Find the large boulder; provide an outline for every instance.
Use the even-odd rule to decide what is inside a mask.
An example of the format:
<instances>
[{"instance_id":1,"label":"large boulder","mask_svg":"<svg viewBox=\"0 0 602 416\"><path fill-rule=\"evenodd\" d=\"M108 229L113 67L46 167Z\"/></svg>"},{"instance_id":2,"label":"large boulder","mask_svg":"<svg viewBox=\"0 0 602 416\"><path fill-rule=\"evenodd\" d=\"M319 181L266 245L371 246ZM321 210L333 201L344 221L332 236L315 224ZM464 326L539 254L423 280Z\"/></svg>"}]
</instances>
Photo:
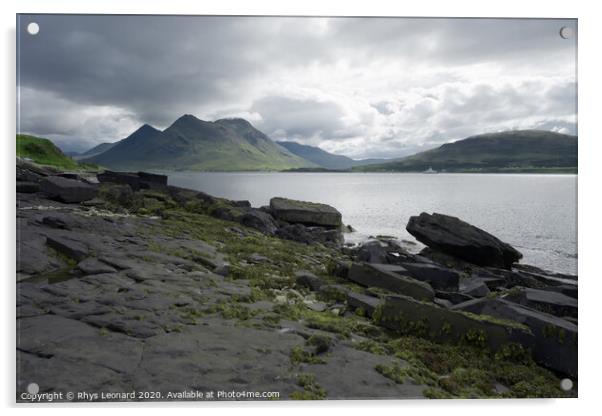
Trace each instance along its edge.
<instances>
[{"instance_id":1,"label":"large boulder","mask_svg":"<svg viewBox=\"0 0 602 416\"><path fill-rule=\"evenodd\" d=\"M40 183L40 190L48 195L52 198L67 203L79 203L93 199L97 194L97 188L93 185L80 181L56 176L50 176L43 179Z\"/></svg>"},{"instance_id":2,"label":"large boulder","mask_svg":"<svg viewBox=\"0 0 602 416\"><path fill-rule=\"evenodd\" d=\"M258 209L252 208L247 208L244 213L240 219L241 224L258 230L266 234L271 235L275 235L277 228L277 226L272 216Z\"/></svg>"},{"instance_id":3,"label":"large boulder","mask_svg":"<svg viewBox=\"0 0 602 416\"><path fill-rule=\"evenodd\" d=\"M322 227L308 227L301 224L297 223L284 225L276 230L276 235L280 238L307 244L321 243L321 244L338 246L342 245L344 240L341 231L338 229L333 229Z\"/></svg>"},{"instance_id":4,"label":"large boulder","mask_svg":"<svg viewBox=\"0 0 602 416\"><path fill-rule=\"evenodd\" d=\"M532 348L534 344L534 338L530 330L525 326L515 322L446 309L431 303L421 302L406 296L392 295L386 297L383 304L379 306L373 317L379 324L399 333L433 339L440 342L455 343L469 342L482 347L486 346L495 351L499 350L509 344L519 344L528 349Z\"/></svg>"},{"instance_id":5,"label":"large boulder","mask_svg":"<svg viewBox=\"0 0 602 416\"><path fill-rule=\"evenodd\" d=\"M416 299L432 301L434 298L434 292L431 286L427 283L419 281L411 277L407 270L401 266L385 264L353 263L349 271L347 278L352 281L366 287L376 287L384 289L394 293L402 294Z\"/></svg>"},{"instance_id":6,"label":"large boulder","mask_svg":"<svg viewBox=\"0 0 602 416\"><path fill-rule=\"evenodd\" d=\"M401 264L410 274L415 279L429 283L435 290L453 291L457 291L459 287L459 273L451 269L442 267L429 263L412 263L406 262Z\"/></svg>"},{"instance_id":7,"label":"large boulder","mask_svg":"<svg viewBox=\"0 0 602 416\"><path fill-rule=\"evenodd\" d=\"M361 244L359 248L357 249L356 258L359 261L371 263L377 263L381 264L388 263L387 259L388 255L387 251L384 245L378 240L371 240L365 242Z\"/></svg>"},{"instance_id":8,"label":"large boulder","mask_svg":"<svg viewBox=\"0 0 602 416\"><path fill-rule=\"evenodd\" d=\"M484 314L521 323L529 327L535 336L535 342L532 350L534 361L546 367L573 377L577 377L578 368L577 363L578 338L577 325L554 316L529 309L504 299L496 298L497 299L483 298L455 305L453 309L479 314Z\"/></svg>"},{"instance_id":9,"label":"large boulder","mask_svg":"<svg viewBox=\"0 0 602 416\"><path fill-rule=\"evenodd\" d=\"M331 206L324 204L294 200L278 197L270 199L270 207L272 214L276 218L280 220L292 223L299 223L307 225L313 225L329 227L340 227L342 223L342 217L340 212Z\"/></svg>"},{"instance_id":10,"label":"large boulder","mask_svg":"<svg viewBox=\"0 0 602 416\"><path fill-rule=\"evenodd\" d=\"M485 231L463 221L456 217L435 213L431 215L423 212L418 216L411 217L406 228L416 239L428 246L475 264L482 266L490 266L501 267L509 269L513 264L522 258L522 254L511 246Z\"/></svg>"}]
</instances>

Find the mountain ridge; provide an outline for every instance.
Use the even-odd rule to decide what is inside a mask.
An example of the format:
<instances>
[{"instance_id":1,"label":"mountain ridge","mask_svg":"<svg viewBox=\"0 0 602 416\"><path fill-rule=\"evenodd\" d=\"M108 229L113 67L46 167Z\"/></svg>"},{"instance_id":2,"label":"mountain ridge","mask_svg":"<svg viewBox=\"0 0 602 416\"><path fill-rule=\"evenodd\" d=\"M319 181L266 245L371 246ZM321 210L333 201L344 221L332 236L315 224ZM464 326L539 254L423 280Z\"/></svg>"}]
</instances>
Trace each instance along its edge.
<instances>
[{"instance_id":1,"label":"mountain ridge","mask_svg":"<svg viewBox=\"0 0 602 416\"><path fill-rule=\"evenodd\" d=\"M276 170L315 166L314 164L293 154L274 142L244 119L221 119L213 122L201 120L190 114L184 114L163 131L146 124L102 154L83 160L116 169L197 170L219 171Z\"/></svg>"},{"instance_id":2,"label":"mountain ridge","mask_svg":"<svg viewBox=\"0 0 602 416\"><path fill-rule=\"evenodd\" d=\"M375 163L383 163L388 159L373 159L355 160L343 155L339 155L328 152L316 146L305 145L294 141L277 141L276 143L286 148L292 153L304 158L318 165L319 167L332 170L344 170L349 169L355 166L360 166Z\"/></svg>"},{"instance_id":3,"label":"mountain ridge","mask_svg":"<svg viewBox=\"0 0 602 416\"><path fill-rule=\"evenodd\" d=\"M356 167L352 168L357 171L372 172L386 171L397 172L420 172L431 168L437 171L460 172L526 172L545 171L572 172L577 170L577 137L559 133L541 130L513 130L501 132L479 134L442 145L436 148L385 163Z\"/></svg>"}]
</instances>

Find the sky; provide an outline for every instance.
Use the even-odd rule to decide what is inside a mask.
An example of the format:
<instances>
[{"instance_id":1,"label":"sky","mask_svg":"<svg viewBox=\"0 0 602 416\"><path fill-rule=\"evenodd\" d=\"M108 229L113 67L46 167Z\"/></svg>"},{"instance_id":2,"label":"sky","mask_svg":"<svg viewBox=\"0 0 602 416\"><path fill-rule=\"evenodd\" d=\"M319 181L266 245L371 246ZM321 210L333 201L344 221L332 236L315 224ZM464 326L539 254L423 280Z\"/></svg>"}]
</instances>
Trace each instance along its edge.
<instances>
[{"instance_id":1,"label":"sky","mask_svg":"<svg viewBox=\"0 0 602 416\"><path fill-rule=\"evenodd\" d=\"M84 151L100 143L121 140L146 123L163 130L185 113L210 121L230 117L243 117L274 140L295 141L354 158L392 158L408 155L476 134L514 129L541 129L577 134L576 20L502 19L365 18L44 15L20 15L18 27L18 132L50 138L65 151ZM31 36L25 28L31 21L39 24L39 33ZM561 27L573 28L574 35L567 40L560 36Z\"/></svg>"}]
</instances>

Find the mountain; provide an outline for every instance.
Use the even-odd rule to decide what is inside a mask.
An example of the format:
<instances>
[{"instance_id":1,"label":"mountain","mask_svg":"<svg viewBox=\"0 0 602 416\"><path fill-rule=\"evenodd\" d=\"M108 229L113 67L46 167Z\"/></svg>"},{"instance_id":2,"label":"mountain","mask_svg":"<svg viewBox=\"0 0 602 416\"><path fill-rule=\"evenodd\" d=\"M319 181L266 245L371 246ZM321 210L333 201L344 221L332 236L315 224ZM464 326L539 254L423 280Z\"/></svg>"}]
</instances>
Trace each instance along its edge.
<instances>
[{"instance_id":1,"label":"mountain","mask_svg":"<svg viewBox=\"0 0 602 416\"><path fill-rule=\"evenodd\" d=\"M537 130L519 130L477 135L451 143L447 143L437 148L386 163L353 168L362 171L424 171L431 168L437 171L466 172L576 172L577 166L577 137L553 132Z\"/></svg>"},{"instance_id":2,"label":"mountain","mask_svg":"<svg viewBox=\"0 0 602 416\"><path fill-rule=\"evenodd\" d=\"M333 154L325 151L318 147L300 144L296 142L288 141L278 141L276 143L290 151L291 153L310 161L322 168L334 170L344 170L349 169L355 166L360 166L375 163L382 163L388 161L385 159L375 159L355 160L345 156Z\"/></svg>"},{"instance_id":3,"label":"mountain","mask_svg":"<svg viewBox=\"0 0 602 416\"><path fill-rule=\"evenodd\" d=\"M26 158L30 159L39 164L52 166L63 169L70 170L78 168L78 164L72 159L64 153L48 139L27 135L16 134L16 151L17 157Z\"/></svg>"},{"instance_id":4,"label":"mountain","mask_svg":"<svg viewBox=\"0 0 602 416\"><path fill-rule=\"evenodd\" d=\"M77 153L71 156L76 160L79 160L99 155L103 153L113 147L116 143L105 142L98 145L82 153Z\"/></svg>"},{"instance_id":5,"label":"mountain","mask_svg":"<svg viewBox=\"0 0 602 416\"><path fill-rule=\"evenodd\" d=\"M145 124L129 136L119 142L103 153L84 160L111 168L128 170L139 169L192 170L227 171L260 170L281 170L294 168L315 166L314 164L290 152L272 141L264 134L255 128L246 120L238 118L218 120L214 122L203 121L191 115L184 115L163 131L158 130L151 126Z\"/></svg>"}]
</instances>

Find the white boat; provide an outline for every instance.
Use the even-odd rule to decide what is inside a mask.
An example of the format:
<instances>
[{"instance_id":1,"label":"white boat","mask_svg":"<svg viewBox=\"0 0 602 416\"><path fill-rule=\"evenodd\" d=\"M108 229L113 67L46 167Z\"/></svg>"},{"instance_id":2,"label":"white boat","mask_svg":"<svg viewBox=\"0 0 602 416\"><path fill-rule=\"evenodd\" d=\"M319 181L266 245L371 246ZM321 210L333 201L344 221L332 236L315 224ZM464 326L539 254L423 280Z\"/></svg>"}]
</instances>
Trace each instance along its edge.
<instances>
[{"instance_id":1,"label":"white boat","mask_svg":"<svg viewBox=\"0 0 602 416\"><path fill-rule=\"evenodd\" d=\"M438 173L437 171L432 169L432 167L429 167L428 169L423 172L423 173L428 174L434 174Z\"/></svg>"}]
</instances>

